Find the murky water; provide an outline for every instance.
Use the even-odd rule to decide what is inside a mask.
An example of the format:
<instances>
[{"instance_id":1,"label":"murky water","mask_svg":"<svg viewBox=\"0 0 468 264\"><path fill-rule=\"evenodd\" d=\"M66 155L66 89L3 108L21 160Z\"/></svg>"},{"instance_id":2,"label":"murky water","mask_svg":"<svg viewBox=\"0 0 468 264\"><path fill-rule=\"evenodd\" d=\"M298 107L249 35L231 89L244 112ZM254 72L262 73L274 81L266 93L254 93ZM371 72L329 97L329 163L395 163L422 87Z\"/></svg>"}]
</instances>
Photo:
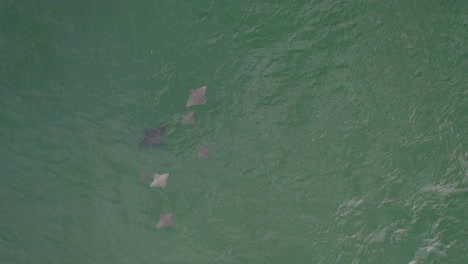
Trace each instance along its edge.
<instances>
[{"instance_id":1,"label":"murky water","mask_svg":"<svg viewBox=\"0 0 468 264\"><path fill-rule=\"evenodd\" d=\"M463 263L468 262L468 151L468 4L463 1L327 1L184 1L0 1L0 123L2 135L0 157L0 263ZM138 151L138 145L146 128L153 128L167 125L164 145ZM190 89L207 85L206 104L185 108ZM170 173L166 188L149 188L148 174ZM173 227L155 229L160 213L173 213ZM194 110L194 124L182 125L182 119ZM197 157L202 148L210 149L206 158Z\"/></svg>"}]
</instances>

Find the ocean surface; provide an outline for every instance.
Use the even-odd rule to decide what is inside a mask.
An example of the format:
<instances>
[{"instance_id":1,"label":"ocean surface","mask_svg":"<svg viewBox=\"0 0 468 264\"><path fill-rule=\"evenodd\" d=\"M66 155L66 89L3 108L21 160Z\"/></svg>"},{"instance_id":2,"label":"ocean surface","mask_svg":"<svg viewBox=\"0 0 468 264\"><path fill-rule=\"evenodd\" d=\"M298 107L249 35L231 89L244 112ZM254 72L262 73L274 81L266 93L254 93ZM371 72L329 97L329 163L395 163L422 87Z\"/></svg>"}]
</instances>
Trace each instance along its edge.
<instances>
[{"instance_id":1,"label":"ocean surface","mask_svg":"<svg viewBox=\"0 0 468 264\"><path fill-rule=\"evenodd\" d=\"M0 0L0 263L280 263L468 263L468 1L419 0L415 1L340 1L334 0L294 1L263 0L241 1L148 1L77 1L73 0L39 1ZM166 126L164 144L139 151L145 129ZM185 106L191 89L207 85L206 105ZM170 173L166 188L150 188L144 175ZM160 214L173 213L173 227L156 229ZM182 118L195 110L195 124L182 125ZM197 158L199 148L206 146L210 150L208 158Z\"/></svg>"}]
</instances>

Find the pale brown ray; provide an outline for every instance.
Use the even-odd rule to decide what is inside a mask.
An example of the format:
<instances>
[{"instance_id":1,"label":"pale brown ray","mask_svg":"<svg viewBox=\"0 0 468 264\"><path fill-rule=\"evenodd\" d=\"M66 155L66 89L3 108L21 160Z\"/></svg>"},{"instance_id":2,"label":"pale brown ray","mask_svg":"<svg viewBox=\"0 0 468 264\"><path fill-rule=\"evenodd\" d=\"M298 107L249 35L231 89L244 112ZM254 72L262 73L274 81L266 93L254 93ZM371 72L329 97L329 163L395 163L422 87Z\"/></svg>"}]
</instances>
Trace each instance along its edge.
<instances>
[{"instance_id":1,"label":"pale brown ray","mask_svg":"<svg viewBox=\"0 0 468 264\"><path fill-rule=\"evenodd\" d=\"M196 89L191 89L189 98L186 104L186 108L187 107L194 105L203 105L206 103L206 99L205 96L207 87L206 85Z\"/></svg>"},{"instance_id":2,"label":"pale brown ray","mask_svg":"<svg viewBox=\"0 0 468 264\"><path fill-rule=\"evenodd\" d=\"M156 229L160 229L173 226L173 213L168 213L164 214L160 214L160 219L156 226Z\"/></svg>"},{"instance_id":3,"label":"pale brown ray","mask_svg":"<svg viewBox=\"0 0 468 264\"><path fill-rule=\"evenodd\" d=\"M185 125L193 125L195 122L195 115L194 117L195 111L192 111L187 113L182 117L182 124Z\"/></svg>"},{"instance_id":4,"label":"pale brown ray","mask_svg":"<svg viewBox=\"0 0 468 264\"><path fill-rule=\"evenodd\" d=\"M209 147L207 146L202 146L204 147L200 147L198 153L198 157L199 159L206 158L209 156Z\"/></svg>"},{"instance_id":5,"label":"pale brown ray","mask_svg":"<svg viewBox=\"0 0 468 264\"><path fill-rule=\"evenodd\" d=\"M154 176L154 178L150 185L150 187L156 187L165 188L167 184L167 180L169 175L168 173L162 174L157 174L157 172Z\"/></svg>"}]
</instances>

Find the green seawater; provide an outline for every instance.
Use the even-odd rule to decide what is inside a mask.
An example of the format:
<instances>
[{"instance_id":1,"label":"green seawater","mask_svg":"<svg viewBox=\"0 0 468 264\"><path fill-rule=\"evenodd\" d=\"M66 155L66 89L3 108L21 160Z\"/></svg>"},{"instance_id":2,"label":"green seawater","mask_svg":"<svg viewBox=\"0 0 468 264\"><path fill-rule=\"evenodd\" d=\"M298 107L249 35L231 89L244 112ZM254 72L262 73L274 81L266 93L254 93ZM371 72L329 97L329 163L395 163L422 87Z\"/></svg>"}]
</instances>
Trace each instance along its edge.
<instances>
[{"instance_id":1,"label":"green seawater","mask_svg":"<svg viewBox=\"0 0 468 264\"><path fill-rule=\"evenodd\" d=\"M272 263L468 263L468 1L374 1L303 0L299 1L256 0L248 1L148 1L38 1L0 0L0 263ZM143 151L137 150L145 128L167 125L165 144ZM144 173L170 173L167 188L151 188L139 176ZM207 104L185 108L190 89L207 85ZM156 230L160 213L174 212L174 226ZM181 125L182 116L194 110L196 121L192 126ZM208 159L196 158L201 145L211 148Z\"/></svg>"}]
</instances>

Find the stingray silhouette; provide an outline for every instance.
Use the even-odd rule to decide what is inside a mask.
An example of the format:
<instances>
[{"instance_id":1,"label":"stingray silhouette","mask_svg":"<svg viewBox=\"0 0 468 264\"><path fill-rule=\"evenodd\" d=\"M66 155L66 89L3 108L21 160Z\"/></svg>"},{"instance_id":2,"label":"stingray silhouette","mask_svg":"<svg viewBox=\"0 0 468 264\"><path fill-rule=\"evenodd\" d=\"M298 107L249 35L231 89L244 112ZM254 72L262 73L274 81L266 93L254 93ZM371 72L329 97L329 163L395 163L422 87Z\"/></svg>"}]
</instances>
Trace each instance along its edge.
<instances>
[{"instance_id":1,"label":"stingray silhouette","mask_svg":"<svg viewBox=\"0 0 468 264\"><path fill-rule=\"evenodd\" d=\"M163 143L165 134L166 127L164 125L163 127L148 129L145 130L143 139L140 141L139 148L141 150L143 150L153 146L159 145Z\"/></svg>"},{"instance_id":2,"label":"stingray silhouette","mask_svg":"<svg viewBox=\"0 0 468 264\"><path fill-rule=\"evenodd\" d=\"M186 104L186 108L187 107L195 105L204 105L206 102L206 95L205 97L207 87L206 85L196 89L191 89L190 92L189 98Z\"/></svg>"},{"instance_id":3,"label":"stingray silhouette","mask_svg":"<svg viewBox=\"0 0 468 264\"><path fill-rule=\"evenodd\" d=\"M160 219L156 226L156 229L160 229L173 226L173 213L167 213L163 214L160 214Z\"/></svg>"}]
</instances>

